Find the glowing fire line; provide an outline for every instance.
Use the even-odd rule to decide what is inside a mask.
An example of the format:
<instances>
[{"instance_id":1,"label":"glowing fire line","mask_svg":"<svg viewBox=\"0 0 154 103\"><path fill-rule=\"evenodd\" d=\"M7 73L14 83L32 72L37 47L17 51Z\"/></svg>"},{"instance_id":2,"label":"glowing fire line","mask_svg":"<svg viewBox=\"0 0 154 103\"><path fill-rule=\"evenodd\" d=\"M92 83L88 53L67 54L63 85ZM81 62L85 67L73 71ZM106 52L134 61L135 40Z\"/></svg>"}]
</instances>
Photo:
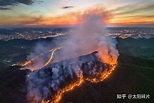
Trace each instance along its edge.
<instances>
[{"instance_id":1,"label":"glowing fire line","mask_svg":"<svg viewBox=\"0 0 154 103\"><path fill-rule=\"evenodd\" d=\"M22 66L26 66L30 64L36 59L41 56L49 52L51 52L55 49L57 48L52 48L54 49L50 49L49 51L39 54L41 55L36 56L25 62L20 65Z\"/></svg>"},{"instance_id":2,"label":"glowing fire line","mask_svg":"<svg viewBox=\"0 0 154 103\"><path fill-rule=\"evenodd\" d=\"M108 77L109 77L109 76L113 71L116 67L117 65L118 64L114 63L112 61L109 63L107 63L111 66L109 70L106 70L102 72L100 77L99 79L97 78L85 78L84 80L83 75L80 75L79 79L75 82L72 83L65 87L61 89L53 96L53 100L52 101L50 100L44 101L46 100L42 100L41 103L59 103L65 93L72 90L76 87L80 86L81 85L86 81L88 81L94 83L102 82L104 80ZM48 51L37 56L22 64L22 66L25 66L33 62L33 60L34 60L42 55L43 55L48 52L52 52L51 53L49 60L45 63L43 67L48 65L51 61L53 58L55 51L61 49L61 47L57 47L59 48L55 48ZM102 57L102 55L99 56Z\"/></svg>"},{"instance_id":3,"label":"glowing fire line","mask_svg":"<svg viewBox=\"0 0 154 103\"><path fill-rule=\"evenodd\" d=\"M79 80L73 83L58 91L58 92L55 96L53 101L49 102L52 103L59 103L59 102L62 98L63 94L74 89L74 88L80 86L83 82L84 84L84 80L82 76L80 76Z\"/></svg>"},{"instance_id":4,"label":"glowing fire line","mask_svg":"<svg viewBox=\"0 0 154 103\"><path fill-rule=\"evenodd\" d=\"M118 64L113 64L115 65L110 65L112 66L110 70L105 70L101 75L100 79L95 78L89 79L91 78L86 78L86 80L91 82L94 83L102 82L104 80L109 77L109 75L113 72L117 65Z\"/></svg>"},{"instance_id":5,"label":"glowing fire line","mask_svg":"<svg viewBox=\"0 0 154 103\"><path fill-rule=\"evenodd\" d=\"M107 78L108 76L109 78L109 76L115 69L117 65L117 64L112 65L114 64L110 65L113 66L109 69L111 70L106 70L101 74L101 78L100 79L94 78L88 78L84 79L82 75L80 76L79 80L71 84L70 84L64 88L58 91L59 92L55 95L53 100L51 101L48 100L46 101L43 100L41 103L59 103L62 98L63 95L67 92L72 90L76 87L80 86L81 85L86 81L91 81L89 82L96 83L101 82Z\"/></svg>"},{"instance_id":6,"label":"glowing fire line","mask_svg":"<svg viewBox=\"0 0 154 103\"><path fill-rule=\"evenodd\" d=\"M37 58L38 57L35 57L31 59L30 60L25 62L21 64L21 66L25 66L31 63L32 63L33 60Z\"/></svg>"},{"instance_id":7,"label":"glowing fire line","mask_svg":"<svg viewBox=\"0 0 154 103\"><path fill-rule=\"evenodd\" d=\"M55 51L61 49L61 47L57 48L53 49L53 50L49 59L45 64L44 66L47 66L51 61L53 57Z\"/></svg>"}]
</instances>

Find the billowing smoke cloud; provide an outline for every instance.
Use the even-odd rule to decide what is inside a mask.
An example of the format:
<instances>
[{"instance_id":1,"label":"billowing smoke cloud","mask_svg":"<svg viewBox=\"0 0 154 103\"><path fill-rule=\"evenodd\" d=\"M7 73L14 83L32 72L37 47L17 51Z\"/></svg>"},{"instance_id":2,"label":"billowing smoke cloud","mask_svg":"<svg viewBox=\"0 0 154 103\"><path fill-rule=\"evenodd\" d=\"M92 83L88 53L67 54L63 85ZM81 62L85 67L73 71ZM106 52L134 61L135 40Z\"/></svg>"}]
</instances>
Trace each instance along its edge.
<instances>
[{"instance_id":1,"label":"billowing smoke cloud","mask_svg":"<svg viewBox=\"0 0 154 103\"><path fill-rule=\"evenodd\" d=\"M116 41L110 37L109 36L105 29L105 24L103 21L103 17L102 15L94 14L87 14L84 16L84 20L82 24L78 27L77 28L70 37L66 41L62 42L62 47L65 47L62 49L63 53L63 58L71 58L90 53L94 51L100 51L101 55L103 55L102 60L107 63L111 62L115 62L115 64L117 59L118 53L115 46L116 45Z\"/></svg>"},{"instance_id":2,"label":"billowing smoke cloud","mask_svg":"<svg viewBox=\"0 0 154 103\"><path fill-rule=\"evenodd\" d=\"M111 38L106 31L105 27L105 23L103 22L104 18L103 16L98 14L92 13L91 13L89 14L84 15L84 21L79 26L75 28L73 32L71 32L71 35L67 37L67 40L63 41L57 41L57 42L62 48L59 55L59 59L64 61L58 63L54 63L47 66L39 70L36 70L30 73L27 77L28 89L27 87L28 92L27 97L28 97L28 101L33 103L36 102L40 102L45 99L50 98L54 101L56 97L52 96L55 95L58 91L58 95L61 95L65 90L69 90L64 86L68 85L74 81L82 78L83 79L91 80L91 78L96 78L93 80L97 79L101 81L104 79L113 71L111 66L114 64L117 64L118 52L116 48L116 43L115 39ZM45 48L40 46L39 48L42 50L46 50ZM82 55L86 55L87 55L87 56L83 57L78 57ZM94 53L92 54L91 53L95 51L98 51L98 53ZM68 59L70 58L76 58L74 59ZM42 61L39 58L39 62ZM103 73L107 73L104 76ZM53 44L49 44L47 45L51 45ZM90 54L92 55L88 55L86 54ZM65 88L61 89L63 87ZM39 68L34 68L37 69Z\"/></svg>"}]
</instances>

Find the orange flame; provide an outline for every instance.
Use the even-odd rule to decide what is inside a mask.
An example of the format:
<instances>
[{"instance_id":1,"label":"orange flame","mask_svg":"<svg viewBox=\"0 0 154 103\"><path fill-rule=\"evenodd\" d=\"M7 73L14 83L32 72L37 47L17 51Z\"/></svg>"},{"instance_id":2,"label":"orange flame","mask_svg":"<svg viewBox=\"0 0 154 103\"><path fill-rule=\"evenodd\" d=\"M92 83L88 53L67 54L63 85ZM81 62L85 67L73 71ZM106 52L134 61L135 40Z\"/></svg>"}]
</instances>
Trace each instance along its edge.
<instances>
[{"instance_id":1,"label":"orange flame","mask_svg":"<svg viewBox=\"0 0 154 103\"><path fill-rule=\"evenodd\" d=\"M45 102L45 101L40 102L43 103L59 103L62 98L63 95L67 92L72 90L76 87L82 85L85 81L89 81L93 83L96 83L101 82L110 76L111 74L115 69L117 65L117 60L116 60L111 59L107 61L110 61L109 66L110 64L110 69L108 70L104 70L106 71L102 72L100 78L88 78L84 79L82 75L78 78L80 79L75 82L71 84L70 84L64 88L58 91L56 95L55 95L53 100L51 101L49 101L49 100ZM103 59L101 57L103 56L100 55L101 60Z\"/></svg>"},{"instance_id":2,"label":"orange flame","mask_svg":"<svg viewBox=\"0 0 154 103\"><path fill-rule=\"evenodd\" d=\"M25 66L32 63L33 60L37 58L35 57L31 59L30 60L25 62L21 64L21 66Z\"/></svg>"},{"instance_id":3,"label":"orange flame","mask_svg":"<svg viewBox=\"0 0 154 103\"><path fill-rule=\"evenodd\" d=\"M55 51L61 49L61 47L60 47L53 49L53 50L49 59L45 64L44 66L47 66L51 61L53 57Z\"/></svg>"},{"instance_id":4,"label":"orange flame","mask_svg":"<svg viewBox=\"0 0 154 103\"><path fill-rule=\"evenodd\" d=\"M117 55L118 55L115 50L115 53L113 50L111 53L103 54L103 52L101 51L98 52L100 58L103 63L106 63L111 65L111 66L115 64L117 64Z\"/></svg>"},{"instance_id":5,"label":"orange flame","mask_svg":"<svg viewBox=\"0 0 154 103\"><path fill-rule=\"evenodd\" d=\"M45 64L45 66L49 64L51 61L53 57L55 51L61 49L61 47L57 47L59 48L50 49L49 51L39 54L41 55L36 56L25 62L20 65L22 66L26 66L30 64L36 59L41 56L49 52L52 52L50 58Z\"/></svg>"},{"instance_id":6,"label":"orange flame","mask_svg":"<svg viewBox=\"0 0 154 103\"><path fill-rule=\"evenodd\" d=\"M45 101L44 99L41 103L50 103L50 100Z\"/></svg>"},{"instance_id":7,"label":"orange flame","mask_svg":"<svg viewBox=\"0 0 154 103\"><path fill-rule=\"evenodd\" d=\"M98 54L99 52L99 56L102 62L107 62L105 63L109 64L110 68L108 71L106 68L106 70L102 72L100 78L99 79L95 78L90 79L92 78L86 78L86 80L92 82L93 83L97 83L102 81L110 76L111 74L115 69L117 65L117 56L114 54L112 54L112 56L107 55L103 55L102 52L99 51Z\"/></svg>"},{"instance_id":8,"label":"orange flame","mask_svg":"<svg viewBox=\"0 0 154 103\"><path fill-rule=\"evenodd\" d=\"M65 93L72 90L76 87L80 86L84 81L83 77L81 76L78 81L77 81L73 83L58 91L58 92L55 96L53 101L50 103L59 103L59 102L61 99L64 93Z\"/></svg>"},{"instance_id":9,"label":"orange flame","mask_svg":"<svg viewBox=\"0 0 154 103\"><path fill-rule=\"evenodd\" d=\"M53 100L51 101L48 100L46 101L43 100L41 103L59 103L59 102L62 98L63 94L74 89L74 88L80 86L83 82L84 84L84 80L82 75L80 75L79 79L75 82L70 84L64 88L58 91L56 95L55 95Z\"/></svg>"},{"instance_id":10,"label":"orange flame","mask_svg":"<svg viewBox=\"0 0 154 103\"><path fill-rule=\"evenodd\" d=\"M36 56L25 62L20 65L22 66L26 66L30 64L37 58L45 54L46 53L53 51L53 49L50 49L49 51L39 54L41 55Z\"/></svg>"},{"instance_id":11,"label":"orange flame","mask_svg":"<svg viewBox=\"0 0 154 103\"><path fill-rule=\"evenodd\" d=\"M99 79L95 78L90 79L92 78L86 78L86 80L91 82L94 83L102 82L104 80L109 77L112 72L116 67L116 64L112 65L110 66L112 66L109 70L105 70L105 71L101 73L101 77Z\"/></svg>"}]
</instances>

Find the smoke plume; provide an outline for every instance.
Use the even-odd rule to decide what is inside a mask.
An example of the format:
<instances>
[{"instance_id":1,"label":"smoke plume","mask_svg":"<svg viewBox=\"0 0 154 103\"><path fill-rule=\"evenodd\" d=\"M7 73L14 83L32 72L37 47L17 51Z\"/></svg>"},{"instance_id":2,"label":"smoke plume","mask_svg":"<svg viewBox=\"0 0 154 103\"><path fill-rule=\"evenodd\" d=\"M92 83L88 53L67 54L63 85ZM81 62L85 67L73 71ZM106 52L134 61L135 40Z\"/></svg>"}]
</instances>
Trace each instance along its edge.
<instances>
[{"instance_id":1,"label":"smoke plume","mask_svg":"<svg viewBox=\"0 0 154 103\"><path fill-rule=\"evenodd\" d=\"M99 51L100 55L103 55L102 60L107 63L111 62L116 63L116 61L118 56L118 52L116 48L116 40L110 37L106 31L105 27L105 23L103 21L103 17L102 15L94 14L88 14L84 16L84 20L82 24L78 26L70 37L67 38L69 39L63 42L62 43L62 47L65 47L62 49L63 53L63 58L71 58L86 54L90 53L94 51Z\"/></svg>"},{"instance_id":2,"label":"smoke plume","mask_svg":"<svg viewBox=\"0 0 154 103\"><path fill-rule=\"evenodd\" d=\"M28 82L27 88L28 92L27 97L29 102L40 102L50 97L52 101L58 101L53 103L57 103L62 94L66 91L71 90L70 88L72 88L79 85L83 82L84 79L87 80L95 82L104 80L109 75L110 75L113 70L113 67L109 67L116 63L117 65L118 52L116 48L116 40L113 38L109 37L109 36L105 28L104 17L101 15L93 13L88 14L84 15L84 21L80 25L75 28L71 35L69 35L65 41L57 41L57 44L60 45L61 49L58 58L59 60L63 60L63 62L48 65L44 67L39 66L34 68L35 71L31 72L27 77L27 84ZM41 50L47 50L46 48L39 46L40 51ZM90 54L95 51L99 52L95 54L92 54L92 56L86 54ZM37 60L39 63L43 61L39 57L39 60ZM85 57L78 57L82 55L88 55ZM77 58L75 59L68 60L71 58ZM76 81L74 80L78 81L80 82L74 82ZM73 83L69 81L74 81ZM44 69L44 68L48 68L49 69ZM51 45L53 44L49 44L47 45ZM35 64L37 65L37 61ZM34 52L33 55L35 54Z\"/></svg>"}]
</instances>

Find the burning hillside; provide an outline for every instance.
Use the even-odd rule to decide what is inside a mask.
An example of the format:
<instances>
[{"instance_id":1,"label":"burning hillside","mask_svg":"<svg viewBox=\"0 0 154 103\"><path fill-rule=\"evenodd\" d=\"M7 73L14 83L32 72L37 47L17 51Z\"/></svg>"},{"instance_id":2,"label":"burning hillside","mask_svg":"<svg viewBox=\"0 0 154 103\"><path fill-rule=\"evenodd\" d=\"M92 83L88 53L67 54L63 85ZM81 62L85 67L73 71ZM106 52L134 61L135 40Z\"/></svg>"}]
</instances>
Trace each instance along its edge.
<instances>
[{"instance_id":1,"label":"burning hillside","mask_svg":"<svg viewBox=\"0 0 154 103\"><path fill-rule=\"evenodd\" d=\"M32 59L22 64L22 65L31 70L27 77L27 98L29 102L30 103L41 103L39 102L46 103L58 103L61 99L64 93L74 89L74 87L79 86L85 82L85 81L89 81L93 83L101 82L109 76L115 68L117 64L118 52L115 45L116 45L116 41L112 38L108 36L108 34L105 29L105 25L102 20L102 15L94 14L87 14L85 16L83 24L82 24L74 30L73 34L68 36L66 40L64 41L56 41L56 42L59 47L57 48L45 50L47 49L43 46L36 46L35 51L33 55L29 55ZM40 55L34 55L37 54L40 50ZM51 44L45 44L48 45L53 45ZM57 50L59 51L57 54Z\"/></svg>"},{"instance_id":2,"label":"burning hillside","mask_svg":"<svg viewBox=\"0 0 154 103\"><path fill-rule=\"evenodd\" d=\"M94 82L98 82L102 81L109 76L109 75L113 70L115 68L116 64L107 64L102 62L100 56L99 58L98 52L93 52L93 53L75 58L70 59L62 61L48 65L43 68L39 70L34 71L29 74L27 79L28 85L28 98L30 103L35 103L39 102L39 103L43 100L50 100L46 102L53 103L58 103L62 97L63 94L68 91L72 90L74 87L79 86L87 80L87 81Z\"/></svg>"}]
</instances>

